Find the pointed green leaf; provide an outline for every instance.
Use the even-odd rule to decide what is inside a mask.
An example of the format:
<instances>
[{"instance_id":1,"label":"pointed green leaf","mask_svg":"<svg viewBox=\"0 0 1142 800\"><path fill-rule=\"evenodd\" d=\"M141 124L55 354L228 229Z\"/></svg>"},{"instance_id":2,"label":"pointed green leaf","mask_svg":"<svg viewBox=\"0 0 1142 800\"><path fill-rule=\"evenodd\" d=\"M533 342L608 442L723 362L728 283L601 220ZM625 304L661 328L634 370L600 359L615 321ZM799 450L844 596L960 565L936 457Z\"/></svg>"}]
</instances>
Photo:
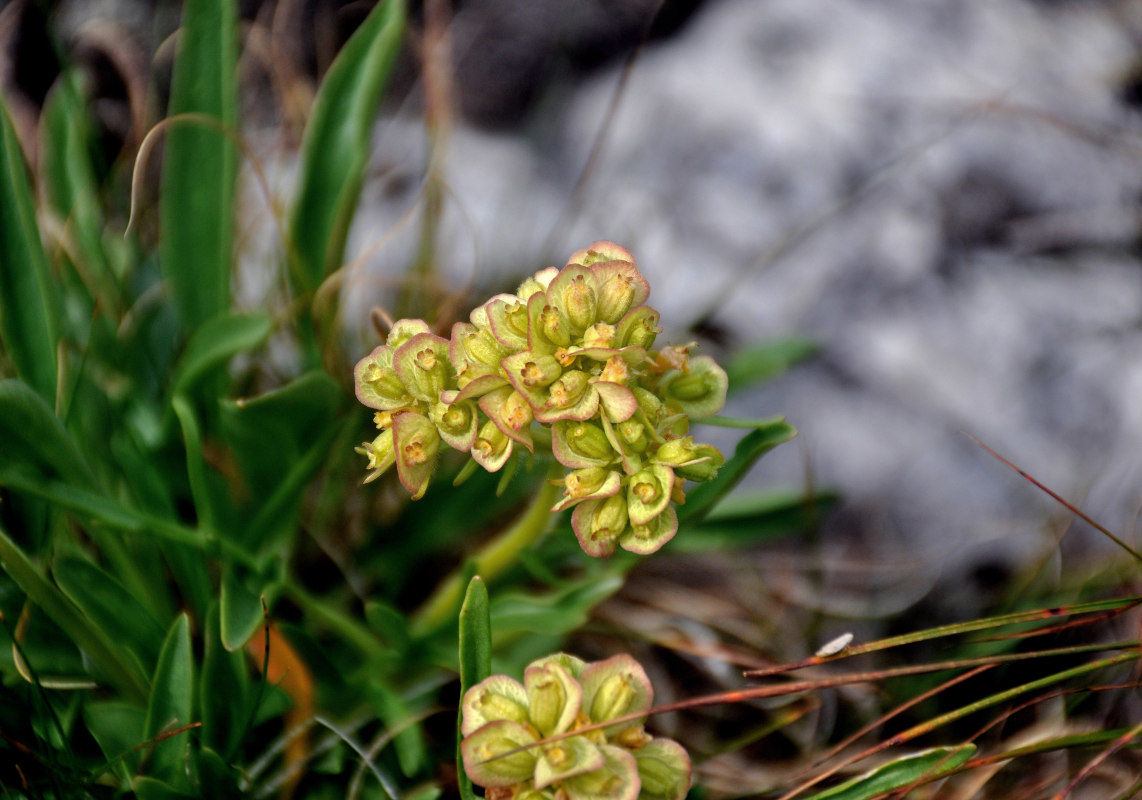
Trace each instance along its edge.
<instances>
[{"instance_id":1,"label":"pointed green leaf","mask_svg":"<svg viewBox=\"0 0 1142 800\"><path fill-rule=\"evenodd\" d=\"M174 371L173 388L175 394L187 394L208 374L229 362L235 355L252 350L262 345L271 333L273 325L272 319L267 313L256 312L243 314L229 314L213 318L195 331Z\"/></svg>"},{"instance_id":2,"label":"pointed green leaf","mask_svg":"<svg viewBox=\"0 0 1142 800\"><path fill-rule=\"evenodd\" d=\"M102 679L112 684L128 699L141 700L147 695L147 682L136 661L126 657L106 633L81 612L79 608L48 580L11 538L0 528L0 568L6 572L35 605L40 607L88 656Z\"/></svg>"},{"instance_id":3,"label":"pointed green leaf","mask_svg":"<svg viewBox=\"0 0 1142 800\"><path fill-rule=\"evenodd\" d=\"M172 125L166 135L159 206L161 219L160 264L182 325L189 331L229 308L234 195L237 170L237 148L231 137L237 130L237 13L235 0L188 0L184 5L172 80L169 115L191 114L200 115Z\"/></svg>"},{"instance_id":4,"label":"pointed green leaf","mask_svg":"<svg viewBox=\"0 0 1142 800\"><path fill-rule=\"evenodd\" d=\"M148 675L154 670L165 633L164 629L145 607L114 577L93 564L77 556L64 556L57 559L53 566L53 573L57 583L63 591L97 627L107 634L116 645L125 648L135 655Z\"/></svg>"},{"instance_id":5,"label":"pointed green leaf","mask_svg":"<svg viewBox=\"0 0 1142 800\"><path fill-rule=\"evenodd\" d=\"M302 141L298 194L289 217L290 240L295 250L295 277L302 292L311 293L342 260L347 233L353 217L370 152L370 138L377 107L389 73L400 47L405 15L404 0L382 0L343 47L326 74L316 98Z\"/></svg>"},{"instance_id":6,"label":"pointed green leaf","mask_svg":"<svg viewBox=\"0 0 1142 800\"><path fill-rule=\"evenodd\" d=\"M755 384L769 381L786 371L792 366L813 356L819 351L819 345L810 338L793 336L781 339L767 340L745 348L735 353L724 367L729 379L729 391L733 393Z\"/></svg>"},{"instance_id":7,"label":"pointed green leaf","mask_svg":"<svg viewBox=\"0 0 1142 800\"><path fill-rule=\"evenodd\" d=\"M220 600L221 616L221 640L226 650L233 652L241 649L263 623L263 611L259 595L247 587L247 571L236 565L227 564L223 571Z\"/></svg>"},{"instance_id":8,"label":"pointed green leaf","mask_svg":"<svg viewBox=\"0 0 1142 800\"><path fill-rule=\"evenodd\" d=\"M720 500L732 490L758 459L778 445L792 439L797 433L796 428L780 419L758 421L751 432L745 435L737 444L734 455L718 471L717 475L712 481L698 485L687 494L686 503L678 509L679 522L683 524L691 523L702 518Z\"/></svg>"},{"instance_id":9,"label":"pointed green leaf","mask_svg":"<svg viewBox=\"0 0 1142 800\"><path fill-rule=\"evenodd\" d=\"M84 723L107 760L114 763L117 774L126 779L138 769L142 754L137 748L144 740L145 710L142 706L118 701L93 701L85 704L83 710Z\"/></svg>"},{"instance_id":10,"label":"pointed green leaf","mask_svg":"<svg viewBox=\"0 0 1142 800\"><path fill-rule=\"evenodd\" d=\"M0 101L0 341L17 372L49 405L55 403L57 374L56 348L58 339L56 310L52 302L51 277L37 226L32 195L22 152L6 108Z\"/></svg>"},{"instance_id":11,"label":"pointed green leaf","mask_svg":"<svg viewBox=\"0 0 1142 800\"><path fill-rule=\"evenodd\" d=\"M152 687L145 725L145 736L154 741L145 768L147 775L168 782L178 790L188 785L189 731L181 730L191 723L194 674L188 616L184 613L175 620L166 636L152 682Z\"/></svg>"},{"instance_id":12,"label":"pointed green leaf","mask_svg":"<svg viewBox=\"0 0 1142 800\"><path fill-rule=\"evenodd\" d=\"M824 792L813 795L805 800L867 800L916 783L922 783L951 772L966 762L978 750L974 744L964 744L956 747L937 747L896 759Z\"/></svg>"},{"instance_id":13,"label":"pointed green leaf","mask_svg":"<svg viewBox=\"0 0 1142 800\"><path fill-rule=\"evenodd\" d=\"M459 615L460 698L464 697L468 689L487 678L491 671L491 630L488 593L485 584L479 576L474 576L469 583ZM459 744L461 738L460 729L463 719L462 710L457 729L457 762L461 800L478 800L464 767L463 759Z\"/></svg>"},{"instance_id":14,"label":"pointed green leaf","mask_svg":"<svg viewBox=\"0 0 1142 800\"><path fill-rule=\"evenodd\" d=\"M96 481L81 453L62 423L45 400L26 383L18 379L0 380L0 441L4 442L0 450L0 468L17 466L28 471L36 470L46 475L59 477L79 487L92 487Z\"/></svg>"},{"instance_id":15,"label":"pointed green leaf","mask_svg":"<svg viewBox=\"0 0 1142 800\"><path fill-rule=\"evenodd\" d=\"M250 682L245 654L241 652L231 652L224 648L220 630L219 605L214 605L208 615L205 631L202 673L199 683L198 703L203 724L202 740L228 757L239 745L248 725L252 723L249 704L251 700Z\"/></svg>"}]
</instances>

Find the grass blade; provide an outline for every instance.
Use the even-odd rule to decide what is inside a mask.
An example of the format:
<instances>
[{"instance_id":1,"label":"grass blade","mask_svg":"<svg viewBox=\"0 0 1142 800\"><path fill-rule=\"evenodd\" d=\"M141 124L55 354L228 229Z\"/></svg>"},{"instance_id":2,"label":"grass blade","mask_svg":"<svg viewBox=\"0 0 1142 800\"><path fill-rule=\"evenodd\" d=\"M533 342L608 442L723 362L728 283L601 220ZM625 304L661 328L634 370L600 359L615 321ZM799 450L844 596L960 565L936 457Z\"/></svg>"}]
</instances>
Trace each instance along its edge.
<instances>
[{"instance_id":1,"label":"grass blade","mask_svg":"<svg viewBox=\"0 0 1142 800\"><path fill-rule=\"evenodd\" d=\"M864 774L823 792L813 795L805 800L865 800L888 793L897 789L930 781L954 771L968 760L976 751L976 745L965 744L955 747L937 747L899 758L875 768Z\"/></svg>"},{"instance_id":2,"label":"grass blade","mask_svg":"<svg viewBox=\"0 0 1142 800\"><path fill-rule=\"evenodd\" d=\"M318 92L302 142L298 194L290 214L289 229L293 250L295 279L301 291L308 294L316 290L325 276L340 265L350 222L354 214L369 155L371 133L379 100L400 46L405 16L404 0L382 0L345 45L329 69Z\"/></svg>"},{"instance_id":3,"label":"grass blade","mask_svg":"<svg viewBox=\"0 0 1142 800\"><path fill-rule=\"evenodd\" d=\"M184 8L173 75L169 116L198 112L219 121L221 128L190 123L171 127L165 146L159 207L161 220L160 264L181 323L188 331L229 308L234 193L237 170L237 148L225 131L237 129L237 14L234 0L188 0Z\"/></svg>"},{"instance_id":4,"label":"grass blade","mask_svg":"<svg viewBox=\"0 0 1142 800\"><path fill-rule=\"evenodd\" d=\"M55 404L57 377L57 327L56 310L51 301L49 269L38 230L31 190L22 153L6 108L0 102L0 339L17 372L50 406Z\"/></svg>"}]
</instances>

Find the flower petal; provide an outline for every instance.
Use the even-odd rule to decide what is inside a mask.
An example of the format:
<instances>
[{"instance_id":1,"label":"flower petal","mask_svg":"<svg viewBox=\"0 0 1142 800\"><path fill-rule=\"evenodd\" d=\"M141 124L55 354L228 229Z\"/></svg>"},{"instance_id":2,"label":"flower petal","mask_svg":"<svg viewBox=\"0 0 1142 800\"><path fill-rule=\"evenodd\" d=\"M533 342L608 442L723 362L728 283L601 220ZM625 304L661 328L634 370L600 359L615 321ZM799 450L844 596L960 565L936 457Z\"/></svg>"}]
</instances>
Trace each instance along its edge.
<instances>
[{"instance_id":1,"label":"flower petal","mask_svg":"<svg viewBox=\"0 0 1142 800\"><path fill-rule=\"evenodd\" d=\"M605 764L602 769L569 778L561 784L561 788L570 800L637 800L641 786L635 758L628 750L611 745L600 745L599 750L604 754Z\"/></svg>"},{"instance_id":2,"label":"flower petal","mask_svg":"<svg viewBox=\"0 0 1142 800\"><path fill-rule=\"evenodd\" d=\"M690 759L685 749L672 739L656 738L634 752L641 783L640 799L645 800L683 800L690 787L692 767Z\"/></svg>"},{"instance_id":3,"label":"flower petal","mask_svg":"<svg viewBox=\"0 0 1142 800\"><path fill-rule=\"evenodd\" d=\"M653 690L644 669L629 655L621 654L587 666L580 677L580 683L583 689L583 710L594 724L649 710L653 700ZM603 729L608 739L612 739L625 729L641 725L642 719L623 723Z\"/></svg>"},{"instance_id":4,"label":"flower petal","mask_svg":"<svg viewBox=\"0 0 1142 800\"><path fill-rule=\"evenodd\" d=\"M524 724L510 720L499 720L487 723L463 739L460 747L465 771L473 783L485 787L507 787L530 779L534 776L538 753L538 747L511 753L518 748L536 743L538 739Z\"/></svg>"},{"instance_id":5,"label":"flower petal","mask_svg":"<svg viewBox=\"0 0 1142 800\"><path fill-rule=\"evenodd\" d=\"M521 723L527 722L528 712L528 698L526 689L522 684L506 675L492 675L469 688L462 699L461 710L462 714L461 733L466 736L488 723L499 720L510 720Z\"/></svg>"},{"instance_id":6,"label":"flower petal","mask_svg":"<svg viewBox=\"0 0 1142 800\"><path fill-rule=\"evenodd\" d=\"M393 421L394 441L398 474L401 482L412 495L413 500L420 499L426 491L435 463L441 440L435 425L421 413L405 412L395 416Z\"/></svg>"},{"instance_id":7,"label":"flower petal","mask_svg":"<svg viewBox=\"0 0 1142 800\"><path fill-rule=\"evenodd\" d=\"M632 525L620 536L619 541L620 546L627 551L641 555L648 555L657 551L676 535L678 528L678 518L673 505L667 505L664 511L645 525Z\"/></svg>"}]
</instances>

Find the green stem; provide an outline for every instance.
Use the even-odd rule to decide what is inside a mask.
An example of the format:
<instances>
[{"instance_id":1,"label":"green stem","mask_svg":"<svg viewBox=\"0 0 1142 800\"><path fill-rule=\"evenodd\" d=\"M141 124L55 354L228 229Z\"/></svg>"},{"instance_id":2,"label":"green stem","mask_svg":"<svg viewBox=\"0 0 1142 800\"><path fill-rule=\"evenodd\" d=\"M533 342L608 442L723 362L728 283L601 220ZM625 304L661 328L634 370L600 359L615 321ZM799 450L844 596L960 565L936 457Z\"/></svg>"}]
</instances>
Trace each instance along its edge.
<instances>
[{"instance_id":1,"label":"green stem","mask_svg":"<svg viewBox=\"0 0 1142 800\"><path fill-rule=\"evenodd\" d=\"M560 487L545 479L528 507L515 523L483 548L473 559L477 573L488 583L517 561L520 553L538 539L546 530L552 518L550 508L557 500ZM455 616L460 606L466 575L462 566L442 582L431 596L414 615L412 628L414 635L422 635L434 630ZM548 479L560 478L564 471L562 465L553 461L548 472Z\"/></svg>"}]
</instances>

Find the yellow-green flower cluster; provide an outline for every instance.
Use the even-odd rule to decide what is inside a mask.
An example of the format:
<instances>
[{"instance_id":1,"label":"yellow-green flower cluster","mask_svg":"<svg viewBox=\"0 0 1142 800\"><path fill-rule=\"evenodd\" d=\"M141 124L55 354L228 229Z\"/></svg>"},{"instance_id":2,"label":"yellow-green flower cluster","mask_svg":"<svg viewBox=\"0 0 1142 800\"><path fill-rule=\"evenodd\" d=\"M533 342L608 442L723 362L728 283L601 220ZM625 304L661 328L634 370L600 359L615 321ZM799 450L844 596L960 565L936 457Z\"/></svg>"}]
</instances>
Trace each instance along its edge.
<instances>
[{"instance_id":1,"label":"yellow-green flower cluster","mask_svg":"<svg viewBox=\"0 0 1142 800\"><path fill-rule=\"evenodd\" d=\"M553 456L569 470L563 481L565 494L552 511L574 507L572 524L583 550L594 557L611 555L618 545L635 553L653 553L677 533L675 503L684 502L683 480L709 481L725 459L718 450L687 437L690 420L718 413L725 401L727 374L709 357L689 357L692 345L651 349L660 330L658 312L646 304L650 289L628 250L609 242L598 242L574 254L563 269L548 266L523 282L514 294L499 294L471 312L470 322L455 323L448 340L434 334L422 320L399 320L383 344L359 362L354 370L358 400L375 410L379 436L359 449L369 458L370 481L395 464L401 481L417 500L426 490L441 443L467 453L487 471L499 471L518 447L534 451L533 426L550 427Z\"/></svg>"},{"instance_id":2,"label":"yellow-green flower cluster","mask_svg":"<svg viewBox=\"0 0 1142 800\"><path fill-rule=\"evenodd\" d=\"M506 675L494 675L469 689L462 700L461 751L465 771L474 784L484 787L489 800L682 800L690 787L691 765L687 752L673 740L648 736L643 727L645 717L588 731L589 726L649 711L652 703L653 691L642 667L627 654L588 664L571 655L559 654L535 661L526 668L522 684Z\"/></svg>"}]
</instances>

